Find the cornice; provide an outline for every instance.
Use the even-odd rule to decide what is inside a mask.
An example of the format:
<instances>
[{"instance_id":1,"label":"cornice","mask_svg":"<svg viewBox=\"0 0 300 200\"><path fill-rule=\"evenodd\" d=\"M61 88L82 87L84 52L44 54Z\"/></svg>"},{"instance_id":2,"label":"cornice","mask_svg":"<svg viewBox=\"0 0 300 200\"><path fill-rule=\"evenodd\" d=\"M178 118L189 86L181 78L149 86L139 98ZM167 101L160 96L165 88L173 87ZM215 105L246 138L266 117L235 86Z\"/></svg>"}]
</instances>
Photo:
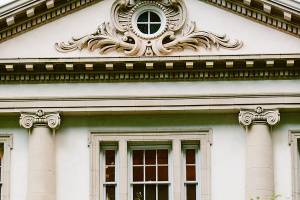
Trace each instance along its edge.
<instances>
[{"instance_id":1,"label":"cornice","mask_svg":"<svg viewBox=\"0 0 300 200\"><path fill-rule=\"evenodd\" d=\"M29 3L21 4L0 13L0 43L28 31L38 27L42 25L81 9L94 4L102 0L72 0L68 1L62 0L34 0Z\"/></svg>"},{"instance_id":2,"label":"cornice","mask_svg":"<svg viewBox=\"0 0 300 200\"><path fill-rule=\"evenodd\" d=\"M33 29L71 13L88 6L101 1L102 0L72 0L68 1L62 0L32 0L22 4L12 5L12 7L5 9L5 7L0 8L0 43ZM211 4L239 15L276 29L293 35L299 38L300 36L300 9L273 1L274 0L199 0Z\"/></svg>"},{"instance_id":3,"label":"cornice","mask_svg":"<svg viewBox=\"0 0 300 200\"><path fill-rule=\"evenodd\" d=\"M257 22L268 26L300 38L300 10L298 9L277 3L271 0L199 0L205 2L218 7L229 11Z\"/></svg>"},{"instance_id":4,"label":"cornice","mask_svg":"<svg viewBox=\"0 0 300 200\"><path fill-rule=\"evenodd\" d=\"M300 79L300 54L288 54L286 55L247 55L225 56L207 56L173 57L150 57L100 58L51 58L29 59L0 59L0 82L5 83L20 83L37 82L41 83L52 82L105 82L148 81L161 81L200 80L253 80L276 79Z\"/></svg>"}]
</instances>

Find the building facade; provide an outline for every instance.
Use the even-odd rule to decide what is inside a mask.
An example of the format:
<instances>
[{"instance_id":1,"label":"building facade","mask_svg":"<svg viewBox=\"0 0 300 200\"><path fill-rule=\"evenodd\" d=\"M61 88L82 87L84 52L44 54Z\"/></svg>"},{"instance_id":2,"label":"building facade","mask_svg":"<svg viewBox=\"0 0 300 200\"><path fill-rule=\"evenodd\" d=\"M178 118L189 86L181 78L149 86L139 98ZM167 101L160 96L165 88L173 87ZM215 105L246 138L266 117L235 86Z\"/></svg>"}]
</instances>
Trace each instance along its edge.
<instances>
[{"instance_id":1,"label":"building facade","mask_svg":"<svg viewBox=\"0 0 300 200\"><path fill-rule=\"evenodd\" d=\"M300 134L300 4L292 0L283 1L263 0L115 0L26 0L11 2L0 7L0 118L1 200L220 200L227 199L236 200L265 199L300 200L299 142Z\"/></svg>"}]
</instances>

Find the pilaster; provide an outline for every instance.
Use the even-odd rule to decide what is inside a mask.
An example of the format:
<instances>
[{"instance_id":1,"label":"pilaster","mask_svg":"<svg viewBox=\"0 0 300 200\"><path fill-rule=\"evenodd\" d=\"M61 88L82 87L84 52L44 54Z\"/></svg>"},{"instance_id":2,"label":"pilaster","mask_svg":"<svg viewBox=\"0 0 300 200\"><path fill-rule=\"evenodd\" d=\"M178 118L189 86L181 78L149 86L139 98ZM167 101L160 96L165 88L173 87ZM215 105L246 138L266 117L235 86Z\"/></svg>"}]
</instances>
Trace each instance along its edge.
<instances>
[{"instance_id":1,"label":"pilaster","mask_svg":"<svg viewBox=\"0 0 300 200\"><path fill-rule=\"evenodd\" d=\"M55 141L55 137L54 130L58 128L60 124L60 117L58 113L45 113L41 110L39 110L35 113L21 113L20 121L20 126L29 130L29 153L28 176L27 200L56 200L56 174Z\"/></svg>"},{"instance_id":2,"label":"pilaster","mask_svg":"<svg viewBox=\"0 0 300 200\"><path fill-rule=\"evenodd\" d=\"M261 107L258 107L254 110L244 110L240 111L239 118L240 124L246 127L247 137L247 144L246 167L246 200L255 199L259 197L262 199L269 199L274 193L274 180L273 157L273 149L271 131L270 126L274 126L278 123L280 119L280 115L278 110L265 110Z\"/></svg>"}]
</instances>

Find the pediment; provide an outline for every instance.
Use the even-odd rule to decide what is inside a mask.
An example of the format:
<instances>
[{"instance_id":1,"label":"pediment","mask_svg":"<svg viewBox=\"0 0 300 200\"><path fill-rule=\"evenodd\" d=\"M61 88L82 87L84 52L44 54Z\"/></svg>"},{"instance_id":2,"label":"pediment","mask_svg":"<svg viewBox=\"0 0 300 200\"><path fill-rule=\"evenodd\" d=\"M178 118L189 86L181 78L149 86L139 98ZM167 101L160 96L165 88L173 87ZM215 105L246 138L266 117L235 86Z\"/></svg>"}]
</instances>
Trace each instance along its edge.
<instances>
[{"instance_id":1,"label":"pediment","mask_svg":"<svg viewBox=\"0 0 300 200\"><path fill-rule=\"evenodd\" d=\"M153 56L163 56L240 55L283 54L294 54L300 52L300 39L291 35L257 23L214 6L213 1L209 3L197 0L173 1L147 1L137 0L135 4L128 2L128 5L122 5L128 1L116 1L104 0L47 24L6 41L0 43L0 58L32 58L36 57L43 58L91 57L122 57ZM144 6L136 6L143 3L147 6L153 8L157 7L172 16L164 19L168 23L162 31L155 36L148 38L144 35L140 35L131 25L132 20L127 21L130 14L132 18L135 11L140 9ZM111 10L120 10L123 12L111 12ZM132 29L125 29L131 26Z\"/></svg>"}]
</instances>

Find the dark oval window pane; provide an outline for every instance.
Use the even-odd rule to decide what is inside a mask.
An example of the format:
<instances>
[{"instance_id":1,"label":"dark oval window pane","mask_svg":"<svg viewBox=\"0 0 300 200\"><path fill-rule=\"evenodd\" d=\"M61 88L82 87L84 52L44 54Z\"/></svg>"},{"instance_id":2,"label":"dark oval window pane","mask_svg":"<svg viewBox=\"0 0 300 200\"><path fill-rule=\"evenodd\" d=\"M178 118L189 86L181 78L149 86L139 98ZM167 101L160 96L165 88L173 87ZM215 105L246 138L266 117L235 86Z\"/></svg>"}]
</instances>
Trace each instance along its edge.
<instances>
[{"instance_id":1,"label":"dark oval window pane","mask_svg":"<svg viewBox=\"0 0 300 200\"><path fill-rule=\"evenodd\" d=\"M140 150L134 150L133 153L133 165L143 165L143 157L144 151Z\"/></svg>"},{"instance_id":2,"label":"dark oval window pane","mask_svg":"<svg viewBox=\"0 0 300 200\"><path fill-rule=\"evenodd\" d=\"M170 199L168 197L168 185L158 185L158 200L166 200Z\"/></svg>"},{"instance_id":3,"label":"dark oval window pane","mask_svg":"<svg viewBox=\"0 0 300 200\"><path fill-rule=\"evenodd\" d=\"M146 185L146 200L156 200L156 185Z\"/></svg>"},{"instance_id":4,"label":"dark oval window pane","mask_svg":"<svg viewBox=\"0 0 300 200\"><path fill-rule=\"evenodd\" d=\"M168 150L158 150L157 153L157 158L158 164L168 164Z\"/></svg>"},{"instance_id":5,"label":"dark oval window pane","mask_svg":"<svg viewBox=\"0 0 300 200\"><path fill-rule=\"evenodd\" d=\"M156 33L160 28L161 26L161 24L150 24L150 34Z\"/></svg>"},{"instance_id":6,"label":"dark oval window pane","mask_svg":"<svg viewBox=\"0 0 300 200\"><path fill-rule=\"evenodd\" d=\"M156 181L156 167L154 166L146 166L146 181Z\"/></svg>"},{"instance_id":7,"label":"dark oval window pane","mask_svg":"<svg viewBox=\"0 0 300 200\"><path fill-rule=\"evenodd\" d=\"M143 167L133 167L133 181L136 182L143 181L144 179L144 171Z\"/></svg>"},{"instance_id":8,"label":"dark oval window pane","mask_svg":"<svg viewBox=\"0 0 300 200\"><path fill-rule=\"evenodd\" d=\"M147 34L149 33L148 28L148 24L138 24L138 26L137 24L138 28L142 33Z\"/></svg>"},{"instance_id":9,"label":"dark oval window pane","mask_svg":"<svg viewBox=\"0 0 300 200\"><path fill-rule=\"evenodd\" d=\"M186 166L186 180L189 181L195 181L196 179L195 166Z\"/></svg>"},{"instance_id":10,"label":"dark oval window pane","mask_svg":"<svg viewBox=\"0 0 300 200\"><path fill-rule=\"evenodd\" d=\"M114 182L115 180L115 167L106 167L106 182Z\"/></svg>"},{"instance_id":11,"label":"dark oval window pane","mask_svg":"<svg viewBox=\"0 0 300 200\"><path fill-rule=\"evenodd\" d=\"M115 186L106 186L106 199L109 200L115 200Z\"/></svg>"},{"instance_id":12,"label":"dark oval window pane","mask_svg":"<svg viewBox=\"0 0 300 200\"><path fill-rule=\"evenodd\" d=\"M144 200L144 186L142 185L133 185L133 200Z\"/></svg>"},{"instance_id":13,"label":"dark oval window pane","mask_svg":"<svg viewBox=\"0 0 300 200\"><path fill-rule=\"evenodd\" d=\"M186 199L189 200L196 200L196 185L192 184L194 185L189 184L187 185L186 186L186 193L187 191L186 195Z\"/></svg>"},{"instance_id":14,"label":"dark oval window pane","mask_svg":"<svg viewBox=\"0 0 300 200\"><path fill-rule=\"evenodd\" d=\"M168 166L158 166L158 181L168 181Z\"/></svg>"},{"instance_id":15,"label":"dark oval window pane","mask_svg":"<svg viewBox=\"0 0 300 200\"><path fill-rule=\"evenodd\" d=\"M150 12L147 11L143 13L138 17L137 23L138 22L148 22L148 13Z\"/></svg>"},{"instance_id":16,"label":"dark oval window pane","mask_svg":"<svg viewBox=\"0 0 300 200\"><path fill-rule=\"evenodd\" d=\"M195 149L190 149L186 150L186 163L189 164L195 164Z\"/></svg>"},{"instance_id":17,"label":"dark oval window pane","mask_svg":"<svg viewBox=\"0 0 300 200\"><path fill-rule=\"evenodd\" d=\"M106 165L115 165L115 151L113 150L106 150L105 153Z\"/></svg>"},{"instance_id":18,"label":"dark oval window pane","mask_svg":"<svg viewBox=\"0 0 300 200\"><path fill-rule=\"evenodd\" d=\"M156 163L156 150L146 150L145 153L145 161L146 165L155 165Z\"/></svg>"},{"instance_id":19,"label":"dark oval window pane","mask_svg":"<svg viewBox=\"0 0 300 200\"><path fill-rule=\"evenodd\" d=\"M157 16L159 15L153 12L150 12L150 21L153 22L161 22L161 20L159 16Z\"/></svg>"}]
</instances>

